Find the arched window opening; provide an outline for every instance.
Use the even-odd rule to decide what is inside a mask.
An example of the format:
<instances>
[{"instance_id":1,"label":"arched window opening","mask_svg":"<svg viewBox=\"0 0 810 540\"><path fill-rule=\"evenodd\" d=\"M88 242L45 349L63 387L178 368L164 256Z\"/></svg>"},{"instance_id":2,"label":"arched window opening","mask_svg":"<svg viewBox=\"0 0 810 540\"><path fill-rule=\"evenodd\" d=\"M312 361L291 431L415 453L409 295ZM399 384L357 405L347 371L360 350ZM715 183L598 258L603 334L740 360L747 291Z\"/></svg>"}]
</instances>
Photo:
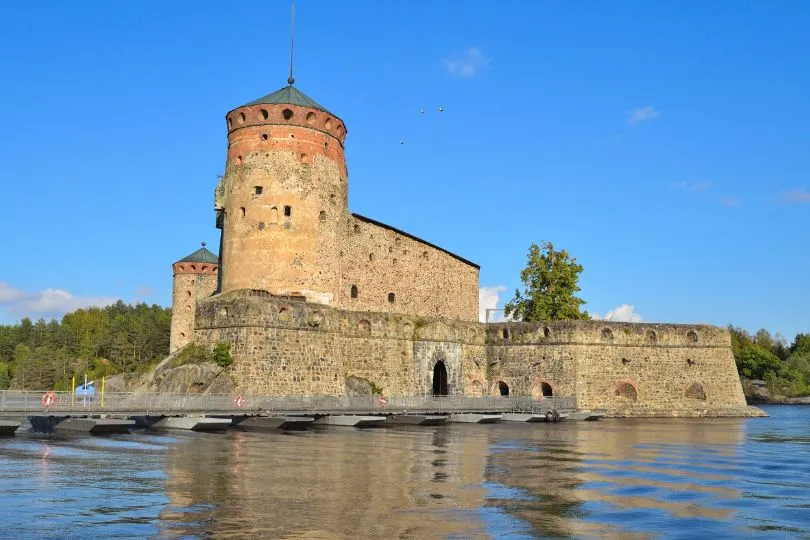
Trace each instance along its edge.
<instances>
[{"instance_id":1,"label":"arched window opening","mask_svg":"<svg viewBox=\"0 0 810 540\"><path fill-rule=\"evenodd\" d=\"M351 298L355 299L358 298L358 288L356 285L352 285L350 290L350 294Z\"/></svg>"},{"instance_id":2,"label":"arched window opening","mask_svg":"<svg viewBox=\"0 0 810 540\"><path fill-rule=\"evenodd\" d=\"M274 224L278 222L278 211L277 207L272 207L270 210L270 223Z\"/></svg>"},{"instance_id":3,"label":"arched window opening","mask_svg":"<svg viewBox=\"0 0 810 540\"><path fill-rule=\"evenodd\" d=\"M289 310L285 307L281 307L279 310L279 320L283 322L285 322L289 320Z\"/></svg>"},{"instance_id":4,"label":"arched window opening","mask_svg":"<svg viewBox=\"0 0 810 540\"><path fill-rule=\"evenodd\" d=\"M244 207L240 207L241 217L243 217L243 219L246 215L246 208Z\"/></svg>"},{"instance_id":5,"label":"arched window opening","mask_svg":"<svg viewBox=\"0 0 810 540\"><path fill-rule=\"evenodd\" d=\"M508 384L503 381L498 381L498 388L500 396L509 396L509 388Z\"/></svg>"},{"instance_id":6,"label":"arched window opening","mask_svg":"<svg viewBox=\"0 0 810 540\"><path fill-rule=\"evenodd\" d=\"M361 332L367 334L371 333L371 323L367 320L361 320L358 326Z\"/></svg>"},{"instance_id":7,"label":"arched window opening","mask_svg":"<svg viewBox=\"0 0 810 540\"><path fill-rule=\"evenodd\" d=\"M504 328L502 331L502 336L504 340L509 339L509 333L508 329Z\"/></svg>"},{"instance_id":8,"label":"arched window opening","mask_svg":"<svg viewBox=\"0 0 810 540\"><path fill-rule=\"evenodd\" d=\"M188 297L192 296L192 292L189 290L187 291L185 292L187 292L187 296L190 296Z\"/></svg>"},{"instance_id":9,"label":"arched window opening","mask_svg":"<svg viewBox=\"0 0 810 540\"><path fill-rule=\"evenodd\" d=\"M553 397L553 390L550 384L546 382L541 382L540 386L541 388L541 393L543 397Z\"/></svg>"},{"instance_id":10,"label":"arched window opening","mask_svg":"<svg viewBox=\"0 0 810 540\"><path fill-rule=\"evenodd\" d=\"M700 383L694 382L686 389L685 394L684 394L686 398L705 401L707 398L705 391L703 387Z\"/></svg>"},{"instance_id":11,"label":"arched window opening","mask_svg":"<svg viewBox=\"0 0 810 540\"><path fill-rule=\"evenodd\" d=\"M687 333L687 338L689 342L696 343L698 342L698 335L696 331L694 330L689 330Z\"/></svg>"},{"instance_id":12,"label":"arched window opening","mask_svg":"<svg viewBox=\"0 0 810 540\"><path fill-rule=\"evenodd\" d=\"M612 341L613 339L613 335L612 331L608 328L604 328L601 332L601 337L603 341Z\"/></svg>"},{"instance_id":13,"label":"arched window opening","mask_svg":"<svg viewBox=\"0 0 810 540\"><path fill-rule=\"evenodd\" d=\"M292 214L292 210L291 206L284 206L284 216L289 218Z\"/></svg>"},{"instance_id":14,"label":"arched window opening","mask_svg":"<svg viewBox=\"0 0 810 540\"><path fill-rule=\"evenodd\" d=\"M616 385L615 396L632 401L637 401L637 392L634 386L627 382L621 382Z\"/></svg>"},{"instance_id":15,"label":"arched window opening","mask_svg":"<svg viewBox=\"0 0 810 540\"><path fill-rule=\"evenodd\" d=\"M284 119L285 120L290 120L293 116L293 111L290 109L285 109L282 111L282 115Z\"/></svg>"},{"instance_id":16,"label":"arched window opening","mask_svg":"<svg viewBox=\"0 0 810 540\"><path fill-rule=\"evenodd\" d=\"M260 112L261 116L263 120L267 120L269 115L267 110L265 109L261 109Z\"/></svg>"},{"instance_id":17,"label":"arched window opening","mask_svg":"<svg viewBox=\"0 0 810 540\"><path fill-rule=\"evenodd\" d=\"M325 211L320 211L319 214L319 221L321 222L325 222L327 216Z\"/></svg>"},{"instance_id":18,"label":"arched window opening","mask_svg":"<svg viewBox=\"0 0 810 540\"><path fill-rule=\"evenodd\" d=\"M544 327L543 332L543 334L545 338L549 338L551 334L551 331L549 327Z\"/></svg>"},{"instance_id":19,"label":"arched window opening","mask_svg":"<svg viewBox=\"0 0 810 540\"><path fill-rule=\"evenodd\" d=\"M433 371L433 381L432 390L434 396L444 396L448 395L447 371L444 361L437 361L434 366Z\"/></svg>"},{"instance_id":20,"label":"arched window opening","mask_svg":"<svg viewBox=\"0 0 810 540\"><path fill-rule=\"evenodd\" d=\"M391 292L392 293L388 293L388 302L390 303L394 303L395 301L395 293Z\"/></svg>"}]
</instances>

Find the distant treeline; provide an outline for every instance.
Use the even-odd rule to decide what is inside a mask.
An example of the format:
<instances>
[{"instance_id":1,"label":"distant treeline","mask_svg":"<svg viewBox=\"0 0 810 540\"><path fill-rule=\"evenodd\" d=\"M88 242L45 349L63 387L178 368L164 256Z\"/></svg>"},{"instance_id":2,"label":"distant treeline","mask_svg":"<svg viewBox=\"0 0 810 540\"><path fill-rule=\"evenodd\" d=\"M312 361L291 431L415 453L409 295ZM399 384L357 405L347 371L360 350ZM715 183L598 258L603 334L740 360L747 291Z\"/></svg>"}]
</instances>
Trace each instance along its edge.
<instances>
[{"instance_id":1,"label":"distant treeline","mask_svg":"<svg viewBox=\"0 0 810 540\"><path fill-rule=\"evenodd\" d=\"M796 397L810 395L810 334L798 333L790 344L779 334L773 336L766 330L762 329L752 335L741 329L730 326L733 352L739 374L743 378L764 381L772 396Z\"/></svg>"},{"instance_id":2,"label":"distant treeline","mask_svg":"<svg viewBox=\"0 0 810 540\"><path fill-rule=\"evenodd\" d=\"M145 304L128 305L119 301L108 307L81 309L62 317L61 321L41 319L35 322L25 318L15 325L0 325L0 389L70 389L70 379L75 375L77 380L83 382L85 374L92 380L105 375L146 371L168 355L170 330L171 310L157 305L149 306Z\"/></svg>"}]
</instances>

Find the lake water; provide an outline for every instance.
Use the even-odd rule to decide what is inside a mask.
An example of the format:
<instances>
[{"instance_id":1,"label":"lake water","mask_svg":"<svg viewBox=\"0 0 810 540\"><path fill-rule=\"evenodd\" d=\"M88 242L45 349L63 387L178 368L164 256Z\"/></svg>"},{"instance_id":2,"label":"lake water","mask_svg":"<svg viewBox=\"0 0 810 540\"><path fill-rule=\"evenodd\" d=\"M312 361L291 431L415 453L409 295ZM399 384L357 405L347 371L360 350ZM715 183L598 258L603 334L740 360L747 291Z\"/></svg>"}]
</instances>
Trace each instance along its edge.
<instances>
[{"instance_id":1,"label":"lake water","mask_svg":"<svg viewBox=\"0 0 810 540\"><path fill-rule=\"evenodd\" d=\"M451 425L443 427L359 430L341 428L293 433L228 433L144 432L108 437L64 437L18 433L16 438L0 439L0 537L6 538L220 538L471 538L604 537L731 538L754 534L777 537L810 536L810 406L772 406L769 419L655 420L612 420L550 424Z\"/></svg>"}]
</instances>

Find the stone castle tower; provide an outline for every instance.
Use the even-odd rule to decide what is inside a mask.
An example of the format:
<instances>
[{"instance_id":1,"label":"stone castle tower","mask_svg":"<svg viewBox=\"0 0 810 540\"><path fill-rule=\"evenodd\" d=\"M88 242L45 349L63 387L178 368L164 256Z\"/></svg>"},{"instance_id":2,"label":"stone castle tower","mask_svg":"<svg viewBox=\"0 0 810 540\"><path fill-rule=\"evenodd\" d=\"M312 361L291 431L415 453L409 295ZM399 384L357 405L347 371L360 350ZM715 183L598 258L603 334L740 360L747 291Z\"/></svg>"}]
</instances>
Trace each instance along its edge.
<instances>
[{"instance_id":1,"label":"stone castle tower","mask_svg":"<svg viewBox=\"0 0 810 540\"><path fill-rule=\"evenodd\" d=\"M207 250L204 241L201 248L173 264L172 312L170 342L170 353L185 346L193 340L195 324L195 314L198 301L210 296L216 291L219 266L217 256Z\"/></svg>"},{"instance_id":2,"label":"stone castle tower","mask_svg":"<svg viewBox=\"0 0 810 540\"><path fill-rule=\"evenodd\" d=\"M311 302L332 304L338 290L340 275L341 236L347 220L348 197L347 172L344 154L345 126L340 119L293 86L289 85L273 93L227 112L228 147L225 174L215 192L217 227L221 229L221 264L220 293L242 289L263 290L275 295L302 297Z\"/></svg>"}]
</instances>

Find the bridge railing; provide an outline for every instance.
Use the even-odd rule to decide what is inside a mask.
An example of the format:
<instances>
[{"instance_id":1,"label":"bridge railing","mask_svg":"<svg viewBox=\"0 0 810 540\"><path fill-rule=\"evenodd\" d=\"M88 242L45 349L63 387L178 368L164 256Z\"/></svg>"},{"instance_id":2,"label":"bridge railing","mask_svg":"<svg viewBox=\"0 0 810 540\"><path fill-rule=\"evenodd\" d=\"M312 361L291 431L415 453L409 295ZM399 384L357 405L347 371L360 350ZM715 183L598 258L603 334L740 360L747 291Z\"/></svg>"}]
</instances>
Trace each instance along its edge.
<instances>
[{"instance_id":1,"label":"bridge railing","mask_svg":"<svg viewBox=\"0 0 810 540\"><path fill-rule=\"evenodd\" d=\"M324 414L331 413L360 414L382 414L396 412L429 413L478 412L522 412L543 413L551 409L568 410L577 408L574 396L547 397L541 400L520 396L501 397L441 396L336 396L271 396L220 394L122 393L107 393L103 396L77 396L67 392L15 391L0 391L0 415L16 413L83 414L150 414L227 413L231 414L282 413Z\"/></svg>"}]
</instances>

